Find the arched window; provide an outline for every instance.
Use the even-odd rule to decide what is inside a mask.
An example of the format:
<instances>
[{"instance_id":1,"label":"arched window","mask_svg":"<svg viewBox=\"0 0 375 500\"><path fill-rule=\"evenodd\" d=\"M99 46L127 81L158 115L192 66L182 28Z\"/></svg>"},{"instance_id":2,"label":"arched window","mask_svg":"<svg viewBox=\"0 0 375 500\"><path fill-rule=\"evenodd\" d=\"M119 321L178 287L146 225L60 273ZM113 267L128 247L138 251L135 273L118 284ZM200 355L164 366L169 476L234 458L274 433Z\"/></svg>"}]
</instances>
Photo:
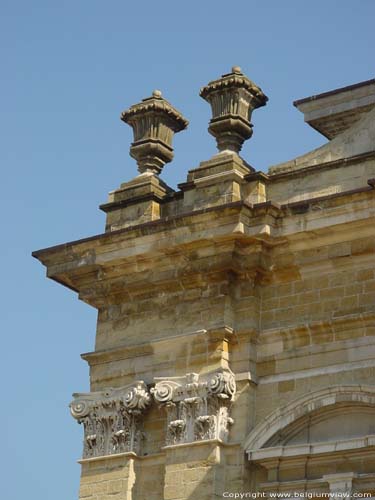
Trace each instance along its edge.
<instances>
[{"instance_id":1,"label":"arched window","mask_svg":"<svg viewBox=\"0 0 375 500\"><path fill-rule=\"evenodd\" d=\"M267 471L267 481L262 485L263 491L272 491L296 493L309 492L318 496L323 493L345 493L356 492L360 496L365 493L375 495L375 386L346 385L330 387L307 395L272 413L260 424L254 428L245 441L245 449L251 463L263 468Z\"/></svg>"}]
</instances>

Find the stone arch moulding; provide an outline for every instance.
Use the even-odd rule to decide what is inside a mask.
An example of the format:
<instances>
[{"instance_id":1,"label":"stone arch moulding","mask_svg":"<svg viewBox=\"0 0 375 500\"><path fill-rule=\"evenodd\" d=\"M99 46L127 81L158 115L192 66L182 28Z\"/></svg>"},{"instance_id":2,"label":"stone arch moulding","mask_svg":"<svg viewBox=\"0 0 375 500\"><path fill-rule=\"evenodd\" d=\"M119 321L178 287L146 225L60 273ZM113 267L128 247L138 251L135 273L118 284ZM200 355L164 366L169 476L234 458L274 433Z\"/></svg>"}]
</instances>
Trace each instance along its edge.
<instances>
[{"instance_id":1,"label":"stone arch moulding","mask_svg":"<svg viewBox=\"0 0 375 500\"><path fill-rule=\"evenodd\" d=\"M249 454L253 451L261 449L275 434L294 422L300 418L320 409L331 407L336 404L343 403L361 404L375 407L375 386L355 384L357 385L343 385L327 387L294 400L285 406L276 410L268 416L250 432L244 442L244 450Z\"/></svg>"}]
</instances>

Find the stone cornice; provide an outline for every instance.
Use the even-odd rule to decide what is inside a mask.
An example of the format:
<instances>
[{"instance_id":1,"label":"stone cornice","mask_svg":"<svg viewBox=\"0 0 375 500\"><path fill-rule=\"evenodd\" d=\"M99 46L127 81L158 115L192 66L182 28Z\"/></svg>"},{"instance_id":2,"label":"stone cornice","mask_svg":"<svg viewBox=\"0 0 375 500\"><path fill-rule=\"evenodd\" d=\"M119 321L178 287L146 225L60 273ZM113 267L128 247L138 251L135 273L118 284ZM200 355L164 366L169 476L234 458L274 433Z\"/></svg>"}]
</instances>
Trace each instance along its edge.
<instances>
[{"instance_id":1,"label":"stone cornice","mask_svg":"<svg viewBox=\"0 0 375 500\"><path fill-rule=\"evenodd\" d=\"M98 468L102 466L102 462L109 460L113 463L120 462L123 460L150 461L155 463L164 464L168 452L175 450L193 447L212 447L233 448L237 448L242 451L242 442L224 442L218 439L211 439L213 440L196 441L189 443L183 443L174 445L170 445L161 447L161 451L156 452L145 455L138 455L133 452L120 453L116 454L77 460L77 463L83 465L88 464L98 464Z\"/></svg>"},{"instance_id":2,"label":"stone cornice","mask_svg":"<svg viewBox=\"0 0 375 500\"><path fill-rule=\"evenodd\" d=\"M115 264L117 280L120 270L125 276L128 265L137 281L133 278L131 283L127 282L127 287L143 287L141 274L134 273L138 257L142 257L142 268L168 262L176 271L176 262L172 263L171 254L185 258L194 245L196 250L215 244L216 259L210 266L210 272L249 272L255 261L246 262L240 252L237 259L234 247L231 258L227 252L230 244L252 245L257 244L273 247L279 244L287 253L347 241L350 233L353 241L367 236L372 227L369 223L375 206L374 188L366 187L360 190L351 191L283 206L268 202L251 205L243 201L234 202L165 218L35 252L32 255L48 267L48 276L73 289L81 292L81 298L96 307L92 299L91 288L106 288L110 284L112 268ZM311 262L311 273L322 272L329 272L331 263L326 261L326 270L320 268L318 262ZM218 259L218 244L223 248L222 261ZM158 280L156 276L152 284L147 278L147 286L156 286ZM295 267L303 263L295 260ZM155 234L159 235L156 248ZM309 272L305 261L305 272ZM344 258L339 265L345 265ZM267 272L267 268L257 270ZM176 283L176 274L173 279Z\"/></svg>"},{"instance_id":3,"label":"stone cornice","mask_svg":"<svg viewBox=\"0 0 375 500\"><path fill-rule=\"evenodd\" d=\"M96 235L38 250L31 253L33 257L48 265L49 258L56 255L63 256L68 249L77 248L78 251L81 246L83 251L94 246L100 246L107 242L121 241L124 236L129 239L138 236L145 236L165 229L165 226L174 226L176 220L188 218L208 213L231 209L238 211L243 206L247 206L246 202L239 201L229 203L199 210L185 212L172 217L167 217L134 226L132 226L107 233L103 233Z\"/></svg>"},{"instance_id":4,"label":"stone cornice","mask_svg":"<svg viewBox=\"0 0 375 500\"><path fill-rule=\"evenodd\" d=\"M110 460L114 462L114 461L118 461L124 459L128 460L131 459L137 459L141 458L136 453L132 452L123 452L125 453L120 453L100 456L88 458L84 458L77 460L78 463L82 465L86 464L101 463L99 462Z\"/></svg>"},{"instance_id":5,"label":"stone cornice","mask_svg":"<svg viewBox=\"0 0 375 500\"><path fill-rule=\"evenodd\" d=\"M226 443L219 439L206 439L208 440L203 440L191 442L181 443L163 446L162 449L163 451L168 452L169 450L173 450L188 447L192 447L213 446L211 447L222 446L227 447L233 445L230 443ZM238 443L237 446L239 446Z\"/></svg>"},{"instance_id":6,"label":"stone cornice","mask_svg":"<svg viewBox=\"0 0 375 500\"><path fill-rule=\"evenodd\" d=\"M120 346L110 349L95 351L81 354L81 358L88 362L90 366L126 359L152 355L154 351L153 347L158 344L165 343L177 338L182 340L193 337L208 337L211 341L220 340L230 342L235 342L235 335L232 328L228 326L224 326L221 328L217 328L210 330L200 330L189 332L185 332L165 338L153 339L152 341L134 345L128 345Z\"/></svg>"},{"instance_id":7,"label":"stone cornice","mask_svg":"<svg viewBox=\"0 0 375 500\"><path fill-rule=\"evenodd\" d=\"M349 201L345 198L356 196L365 197L371 196L374 191L372 185L358 189L334 194L321 197L317 197L289 204L282 205L269 201L252 205L242 200L199 210L191 211L179 214L173 217L167 217L130 227L77 240L39 250L32 252L32 256L47 265L53 256L60 256L61 259L68 250L73 249L85 251L88 248L99 247L106 243L106 240L112 244L117 241L120 242L124 239L145 236L161 230L165 230L168 226L175 226L175 221L186 219L188 223L192 217L198 217L203 215L226 210L232 210L237 213L242 209L249 210L252 218L257 215L265 215L273 212L279 217L287 216L288 214L293 215L293 210L296 214L296 209L300 208L307 212L310 207L317 203L326 202L328 208L333 201L333 206L340 206L339 199L343 205Z\"/></svg>"},{"instance_id":8,"label":"stone cornice","mask_svg":"<svg viewBox=\"0 0 375 500\"><path fill-rule=\"evenodd\" d=\"M323 170L329 170L337 168L344 168L354 164L369 160L375 158L375 151L370 151L352 156L310 165L296 170L291 169L287 170L278 171L276 165L274 171L272 166L267 174L268 180L271 182L275 182L286 179L302 177L308 175L312 175Z\"/></svg>"},{"instance_id":9,"label":"stone cornice","mask_svg":"<svg viewBox=\"0 0 375 500\"><path fill-rule=\"evenodd\" d=\"M129 199L120 200L118 201L105 203L100 205L99 207L103 212L107 213L120 208L124 208L128 206L135 205L147 201L154 201L160 203L162 202L164 198L156 193L149 193L149 194Z\"/></svg>"}]
</instances>

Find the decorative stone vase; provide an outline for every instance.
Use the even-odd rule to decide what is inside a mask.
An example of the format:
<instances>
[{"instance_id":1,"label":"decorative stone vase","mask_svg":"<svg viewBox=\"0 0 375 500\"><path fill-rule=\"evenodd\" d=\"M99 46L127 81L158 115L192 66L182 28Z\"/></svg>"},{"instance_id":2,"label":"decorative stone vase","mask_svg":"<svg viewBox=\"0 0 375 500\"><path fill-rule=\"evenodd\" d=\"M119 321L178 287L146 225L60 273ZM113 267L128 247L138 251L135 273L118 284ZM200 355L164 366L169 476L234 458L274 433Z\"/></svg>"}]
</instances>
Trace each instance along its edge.
<instances>
[{"instance_id":1,"label":"decorative stone vase","mask_svg":"<svg viewBox=\"0 0 375 500\"><path fill-rule=\"evenodd\" d=\"M254 109L265 105L268 99L259 87L243 74L238 66L232 68L232 72L224 75L219 79L211 82L200 90L200 96L211 104L212 112L212 118L210 122L208 130L216 139L219 152L228 150L237 153L241 150L243 142L252 136L251 114Z\"/></svg>"},{"instance_id":2,"label":"decorative stone vase","mask_svg":"<svg viewBox=\"0 0 375 500\"><path fill-rule=\"evenodd\" d=\"M134 135L134 141L131 146L130 151L130 155L137 161L139 173L150 172L159 175L164 165L173 159L173 153L172 142L174 133L184 130L188 126L188 121L166 100L162 96L160 90L155 90L151 97L144 99L139 103L132 106L121 114L121 119L132 127Z\"/></svg>"}]
</instances>

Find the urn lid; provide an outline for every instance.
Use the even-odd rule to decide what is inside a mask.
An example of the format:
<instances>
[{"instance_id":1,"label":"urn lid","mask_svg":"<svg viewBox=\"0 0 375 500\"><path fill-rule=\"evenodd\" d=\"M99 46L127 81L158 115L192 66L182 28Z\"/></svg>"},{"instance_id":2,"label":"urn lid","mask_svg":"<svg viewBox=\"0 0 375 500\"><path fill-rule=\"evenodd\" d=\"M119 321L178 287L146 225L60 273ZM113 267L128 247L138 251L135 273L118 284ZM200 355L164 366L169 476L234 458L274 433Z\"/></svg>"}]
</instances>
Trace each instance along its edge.
<instances>
[{"instance_id":1,"label":"urn lid","mask_svg":"<svg viewBox=\"0 0 375 500\"><path fill-rule=\"evenodd\" d=\"M219 91L238 89L243 89L251 93L254 99L253 105L253 109L266 105L268 98L263 92L261 88L258 86L244 74L239 66L233 66L231 72L223 75L221 78L214 80L210 82L200 90L200 96L204 99L208 101L210 100L210 95Z\"/></svg>"},{"instance_id":2,"label":"urn lid","mask_svg":"<svg viewBox=\"0 0 375 500\"><path fill-rule=\"evenodd\" d=\"M150 113L159 113L163 114L170 119L170 124L173 128L174 132L182 131L187 127L189 123L178 110L165 99L164 99L160 90L154 90L151 96L143 99L141 102L133 105L128 109L122 112L120 119L126 123L131 124L137 118Z\"/></svg>"}]
</instances>

